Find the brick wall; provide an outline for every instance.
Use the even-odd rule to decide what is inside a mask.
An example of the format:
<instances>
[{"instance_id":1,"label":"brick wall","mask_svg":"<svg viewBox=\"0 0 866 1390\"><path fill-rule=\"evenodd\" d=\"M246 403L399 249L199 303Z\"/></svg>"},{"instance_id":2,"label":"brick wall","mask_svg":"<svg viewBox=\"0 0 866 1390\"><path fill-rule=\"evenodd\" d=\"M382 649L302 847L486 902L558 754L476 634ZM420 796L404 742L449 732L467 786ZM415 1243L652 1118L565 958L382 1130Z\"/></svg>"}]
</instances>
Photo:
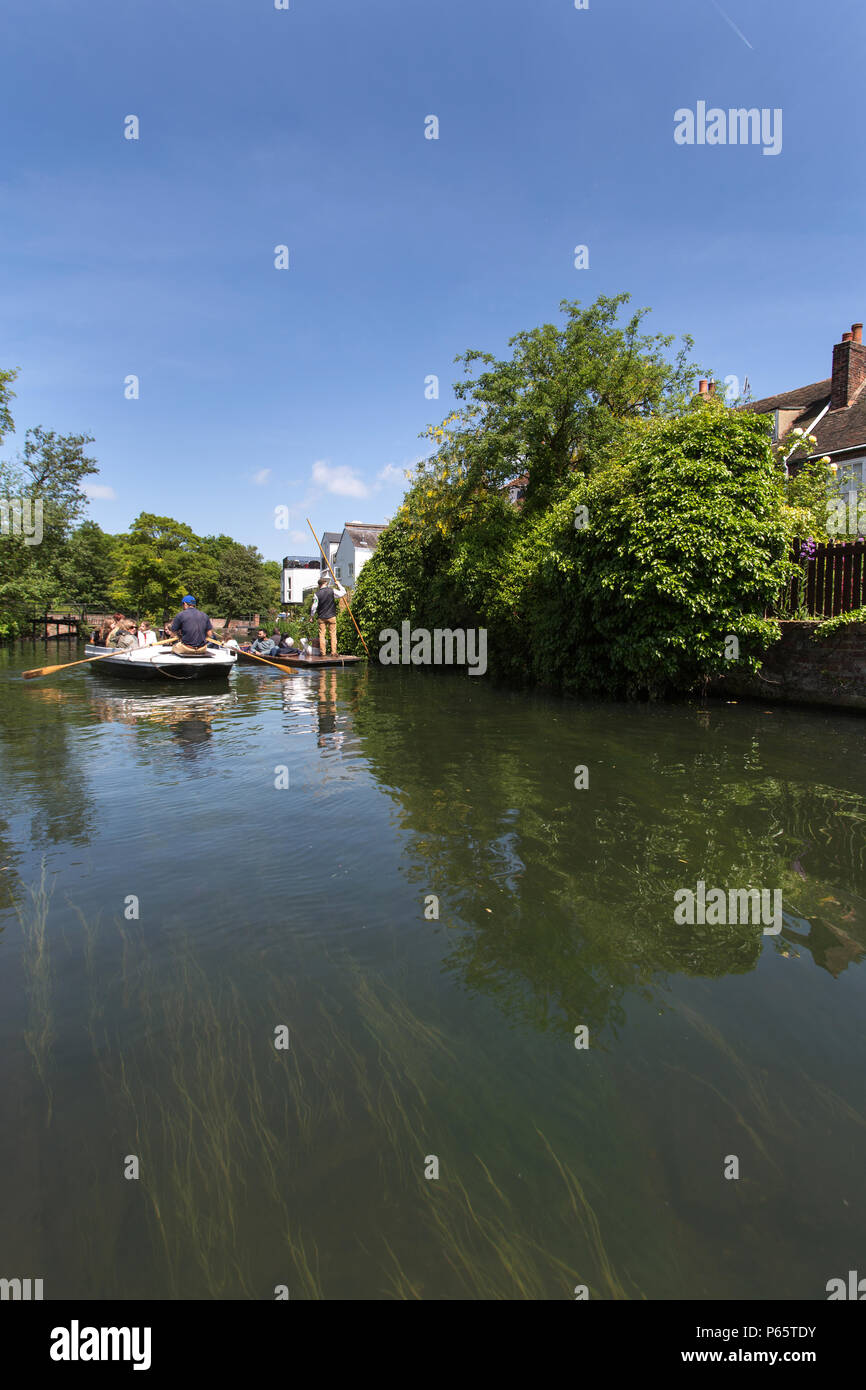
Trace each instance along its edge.
<instances>
[{"instance_id":1,"label":"brick wall","mask_svg":"<svg viewBox=\"0 0 866 1390\"><path fill-rule=\"evenodd\" d=\"M781 639L769 650L758 676L749 676L737 672L735 668L712 684L710 693L726 698L741 697L771 701L817 704L866 710L866 623L851 624L826 637L815 639L813 635L820 624L808 621L780 623Z\"/></svg>"}]
</instances>

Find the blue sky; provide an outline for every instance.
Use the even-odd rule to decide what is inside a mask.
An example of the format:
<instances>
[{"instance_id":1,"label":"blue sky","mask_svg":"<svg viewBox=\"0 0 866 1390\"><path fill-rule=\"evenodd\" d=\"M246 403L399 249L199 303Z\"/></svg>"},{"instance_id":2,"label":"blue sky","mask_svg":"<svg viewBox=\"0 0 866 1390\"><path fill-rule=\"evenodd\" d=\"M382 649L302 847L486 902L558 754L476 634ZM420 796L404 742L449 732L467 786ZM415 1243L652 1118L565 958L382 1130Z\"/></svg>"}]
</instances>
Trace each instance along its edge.
<instances>
[{"instance_id":1,"label":"blue sky","mask_svg":"<svg viewBox=\"0 0 866 1390\"><path fill-rule=\"evenodd\" d=\"M571 0L298 0L278 12L271 0L5 0L0 13L0 364L21 367L14 410L18 433L3 449L14 455L28 425L92 433L101 470L90 514L109 531L124 530L140 510L176 516L202 533L225 532L273 557L313 548L303 517L320 530L387 519L402 496L402 470L425 450L418 433L449 413L455 356L473 346L504 354L510 335L556 318L559 301L630 291L655 331L693 334L696 357L718 375L748 375L754 397L829 376L832 343L866 311L859 103L866 22L863 0L593 0L580 12ZM783 146L775 157L754 146L676 146L673 112L698 103L783 110ZM140 140L124 140L125 116L139 116ZM289 246L290 269L274 269L274 247ZM574 269L575 245L589 246L589 270ZM425 378L440 377L440 400L425 399ZM123 398L128 375L140 377L140 399ZM439 140L424 139L426 116L439 117ZM274 526L278 506L290 508L291 530Z\"/></svg>"}]
</instances>

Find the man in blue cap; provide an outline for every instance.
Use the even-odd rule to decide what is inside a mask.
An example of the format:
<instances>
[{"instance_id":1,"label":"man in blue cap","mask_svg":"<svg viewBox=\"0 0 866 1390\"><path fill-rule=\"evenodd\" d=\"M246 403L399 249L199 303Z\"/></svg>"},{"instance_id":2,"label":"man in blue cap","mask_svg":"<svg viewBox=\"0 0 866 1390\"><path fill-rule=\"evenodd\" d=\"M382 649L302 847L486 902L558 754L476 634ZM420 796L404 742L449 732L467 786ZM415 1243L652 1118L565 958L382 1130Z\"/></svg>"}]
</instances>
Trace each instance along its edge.
<instances>
[{"instance_id":1,"label":"man in blue cap","mask_svg":"<svg viewBox=\"0 0 866 1390\"><path fill-rule=\"evenodd\" d=\"M207 654L207 640L216 638L208 615L197 609L195 597L188 594L182 600L183 607L181 612L175 617L171 625L171 630L179 635L179 639L176 643L174 649L179 656Z\"/></svg>"}]
</instances>

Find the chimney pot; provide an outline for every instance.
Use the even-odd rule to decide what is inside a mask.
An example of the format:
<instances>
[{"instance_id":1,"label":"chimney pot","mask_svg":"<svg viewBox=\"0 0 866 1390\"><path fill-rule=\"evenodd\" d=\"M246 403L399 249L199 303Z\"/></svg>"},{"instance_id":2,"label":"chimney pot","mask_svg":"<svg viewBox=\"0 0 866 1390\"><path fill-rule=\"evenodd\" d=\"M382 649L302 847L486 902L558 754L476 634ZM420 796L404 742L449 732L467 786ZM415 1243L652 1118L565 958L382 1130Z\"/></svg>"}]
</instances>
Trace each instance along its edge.
<instances>
[{"instance_id":1,"label":"chimney pot","mask_svg":"<svg viewBox=\"0 0 866 1390\"><path fill-rule=\"evenodd\" d=\"M699 394L703 395L707 395L707 388L708 384L706 379L699 379Z\"/></svg>"},{"instance_id":2,"label":"chimney pot","mask_svg":"<svg viewBox=\"0 0 866 1390\"><path fill-rule=\"evenodd\" d=\"M707 391L709 395L713 395L715 391L716 384L714 380L710 380L708 384Z\"/></svg>"},{"instance_id":3,"label":"chimney pot","mask_svg":"<svg viewBox=\"0 0 866 1390\"><path fill-rule=\"evenodd\" d=\"M852 324L852 337L854 342L862 343L862 338L863 322Z\"/></svg>"}]
</instances>

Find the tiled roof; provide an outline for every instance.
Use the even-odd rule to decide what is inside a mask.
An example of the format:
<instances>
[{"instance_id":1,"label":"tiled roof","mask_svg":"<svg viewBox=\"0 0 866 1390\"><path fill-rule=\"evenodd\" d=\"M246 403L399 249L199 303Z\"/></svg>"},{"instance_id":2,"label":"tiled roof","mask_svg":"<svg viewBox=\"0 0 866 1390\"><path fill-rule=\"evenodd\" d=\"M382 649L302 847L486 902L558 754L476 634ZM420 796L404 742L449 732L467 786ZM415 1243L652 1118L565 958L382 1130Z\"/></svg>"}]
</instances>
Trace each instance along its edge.
<instances>
[{"instance_id":1,"label":"tiled roof","mask_svg":"<svg viewBox=\"0 0 866 1390\"><path fill-rule=\"evenodd\" d=\"M863 388L850 406L827 412L814 431L817 440L816 451L819 455L833 453L855 448L866 448L866 392Z\"/></svg>"},{"instance_id":2,"label":"tiled roof","mask_svg":"<svg viewBox=\"0 0 866 1390\"><path fill-rule=\"evenodd\" d=\"M814 414L818 412L830 397L831 378L824 380L786 392L781 393L748 403L744 408L750 411L761 414L773 412L777 409L789 409L799 407L805 412L813 403L815 407Z\"/></svg>"},{"instance_id":3,"label":"tiled roof","mask_svg":"<svg viewBox=\"0 0 866 1390\"><path fill-rule=\"evenodd\" d=\"M345 529L354 545L373 550L376 546L380 535L385 528L386 524L369 524L360 523L356 524L346 524Z\"/></svg>"},{"instance_id":4,"label":"tiled roof","mask_svg":"<svg viewBox=\"0 0 866 1390\"><path fill-rule=\"evenodd\" d=\"M323 546L331 543L338 544L341 537L341 533L327 531L322 534L321 543Z\"/></svg>"},{"instance_id":5,"label":"tiled roof","mask_svg":"<svg viewBox=\"0 0 866 1390\"><path fill-rule=\"evenodd\" d=\"M786 423L783 440L795 427L814 434L817 442L813 457L859 448L866 450L866 390L863 386L850 405L827 411L813 430L813 423L829 401L831 381L827 380L750 403L743 408L759 414L769 414L776 410L789 411L799 408L798 414Z\"/></svg>"}]
</instances>

